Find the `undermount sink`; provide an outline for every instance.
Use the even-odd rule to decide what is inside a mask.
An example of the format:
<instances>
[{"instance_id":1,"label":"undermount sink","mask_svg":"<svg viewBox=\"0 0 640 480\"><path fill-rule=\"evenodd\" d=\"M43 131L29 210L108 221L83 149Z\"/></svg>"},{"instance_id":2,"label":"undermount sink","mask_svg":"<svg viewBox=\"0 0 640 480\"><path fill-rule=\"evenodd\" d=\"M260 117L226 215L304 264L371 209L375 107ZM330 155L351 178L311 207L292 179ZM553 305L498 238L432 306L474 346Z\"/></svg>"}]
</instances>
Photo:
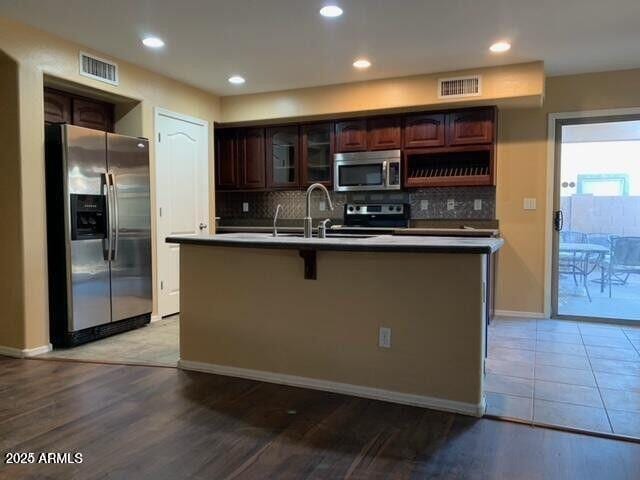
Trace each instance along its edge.
<instances>
[{"instance_id":1,"label":"undermount sink","mask_svg":"<svg viewBox=\"0 0 640 480\"><path fill-rule=\"evenodd\" d=\"M235 238L248 239L289 238L305 238L303 233L279 233L276 238L270 233L248 232L239 232L237 233L222 233L217 235L230 236ZM326 239L336 238L366 239L375 237L379 235L365 234L359 234L341 233L327 232ZM310 240L323 240L323 239L313 235Z\"/></svg>"}]
</instances>

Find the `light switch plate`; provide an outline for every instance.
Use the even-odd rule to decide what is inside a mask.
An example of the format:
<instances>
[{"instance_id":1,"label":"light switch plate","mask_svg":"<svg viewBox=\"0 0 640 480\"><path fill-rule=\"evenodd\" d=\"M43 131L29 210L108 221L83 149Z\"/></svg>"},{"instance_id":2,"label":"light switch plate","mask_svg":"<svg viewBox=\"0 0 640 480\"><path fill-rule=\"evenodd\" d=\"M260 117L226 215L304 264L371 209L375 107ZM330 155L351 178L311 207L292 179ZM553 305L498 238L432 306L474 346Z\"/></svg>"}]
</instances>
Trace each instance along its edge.
<instances>
[{"instance_id":1,"label":"light switch plate","mask_svg":"<svg viewBox=\"0 0 640 480\"><path fill-rule=\"evenodd\" d=\"M249 212L249 203L247 202L243 202L242 205L242 211L245 212Z\"/></svg>"},{"instance_id":2,"label":"light switch plate","mask_svg":"<svg viewBox=\"0 0 640 480\"><path fill-rule=\"evenodd\" d=\"M478 211L482 209L482 200L480 199L475 199L474 202L474 210Z\"/></svg>"},{"instance_id":3,"label":"light switch plate","mask_svg":"<svg viewBox=\"0 0 640 480\"><path fill-rule=\"evenodd\" d=\"M429 201L427 200L421 200L420 203L420 209L423 211L428 210L429 205Z\"/></svg>"},{"instance_id":4,"label":"light switch plate","mask_svg":"<svg viewBox=\"0 0 640 480\"><path fill-rule=\"evenodd\" d=\"M537 206L536 205L536 198L524 198L523 205L524 210L536 210Z\"/></svg>"},{"instance_id":5,"label":"light switch plate","mask_svg":"<svg viewBox=\"0 0 640 480\"><path fill-rule=\"evenodd\" d=\"M379 330L379 347L384 348L391 348L391 328L387 327L380 327Z\"/></svg>"},{"instance_id":6,"label":"light switch plate","mask_svg":"<svg viewBox=\"0 0 640 480\"><path fill-rule=\"evenodd\" d=\"M448 199L447 202L447 210L454 210L455 208L455 200L453 199Z\"/></svg>"}]
</instances>

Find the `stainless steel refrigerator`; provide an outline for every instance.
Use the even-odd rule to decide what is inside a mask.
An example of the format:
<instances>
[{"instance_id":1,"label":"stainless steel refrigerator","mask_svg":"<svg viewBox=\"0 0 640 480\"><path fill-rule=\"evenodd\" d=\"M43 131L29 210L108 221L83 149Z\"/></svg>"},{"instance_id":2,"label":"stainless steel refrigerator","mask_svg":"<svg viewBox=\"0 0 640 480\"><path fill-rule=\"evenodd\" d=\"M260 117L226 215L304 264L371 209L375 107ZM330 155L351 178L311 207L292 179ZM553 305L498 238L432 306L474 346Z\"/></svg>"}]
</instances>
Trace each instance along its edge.
<instances>
[{"instance_id":1,"label":"stainless steel refrigerator","mask_svg":"<svg viewBox=\"0 0 640 480\"><path fill-rule=\"evenodd\" d=\"M46 126L46 179L50 320L50 335L53 346L71 346L138 327L149 322L152 309L152 282L149 150L148 139L124 136L65 124Z\"/></svg>"}]
</instances>

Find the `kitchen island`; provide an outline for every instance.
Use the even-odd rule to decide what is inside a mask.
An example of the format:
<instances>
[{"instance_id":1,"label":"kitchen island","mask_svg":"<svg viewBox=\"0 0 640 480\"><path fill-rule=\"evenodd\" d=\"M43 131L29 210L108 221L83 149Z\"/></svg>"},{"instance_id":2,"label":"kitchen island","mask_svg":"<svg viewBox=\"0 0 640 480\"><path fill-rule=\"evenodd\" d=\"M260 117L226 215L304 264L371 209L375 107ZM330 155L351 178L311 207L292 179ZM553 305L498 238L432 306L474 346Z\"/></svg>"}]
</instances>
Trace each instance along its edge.
<instances>
[{"instance_id":1,"label":"kitchen island","mask_svg":"<svg viewBox=\"0 0 640 480\"><path fill-rule=\"evenodd\" d=\"M480 416L484 411L483 380L486 327L490 291L487 280L492 256L503 246L502 238L421 237L384 235L355 237L305 238L294 235L273 236L258 232L166 238L167 242L180 244L180 287L181 293L180 344L182 368L318 389Z\"/></svg>"}]
</instances>

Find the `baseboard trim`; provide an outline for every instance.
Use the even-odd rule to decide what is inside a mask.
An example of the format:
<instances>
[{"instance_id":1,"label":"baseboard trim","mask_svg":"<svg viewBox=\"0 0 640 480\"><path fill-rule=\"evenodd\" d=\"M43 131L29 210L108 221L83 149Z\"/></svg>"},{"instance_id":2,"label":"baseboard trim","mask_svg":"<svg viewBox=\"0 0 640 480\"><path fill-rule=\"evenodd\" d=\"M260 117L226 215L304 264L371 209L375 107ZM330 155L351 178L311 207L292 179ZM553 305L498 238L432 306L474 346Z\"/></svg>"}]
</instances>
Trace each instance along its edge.
<instances>
[{"instance_id":1,"label":"baseboard trim","mask_svg":"<svg viewBox=\"0 0 640 480\"><path fill-rule=\"evenodd\" d=\"M494 312L495 316L503 316L516 317L531 318L542 319L547 318L543 312L532 312L522 311L500 310L495 310Z\"/></svg>"},{"instance_id":2,"label":"baseboard trim","mask_svg":"<svg viewBox=\"0 0 640 480\"><path fill-rule=\"evenodd\" d=\"M236 377L265 382L325 391L372 399L450 412L479 417L485 415L486 403L484 396L479 404L474 404L412 394L398 392L375 388L298 376L207 363L180 359L178 363L179 369Z\"/></svg>"},{"instance_id":3,"label":"baseboard trim","mask_svg":"<svg viewBox=\"0 0 640 480\"><path fill-rule=\"evenodd\" d=\"M20 349L12 347L0 346L0 355L10 356L16 358L25 358L32 357L50 352L52 350L52 346L49 342L49 344L29 349Z\"/></svg>"}]
</instances>

